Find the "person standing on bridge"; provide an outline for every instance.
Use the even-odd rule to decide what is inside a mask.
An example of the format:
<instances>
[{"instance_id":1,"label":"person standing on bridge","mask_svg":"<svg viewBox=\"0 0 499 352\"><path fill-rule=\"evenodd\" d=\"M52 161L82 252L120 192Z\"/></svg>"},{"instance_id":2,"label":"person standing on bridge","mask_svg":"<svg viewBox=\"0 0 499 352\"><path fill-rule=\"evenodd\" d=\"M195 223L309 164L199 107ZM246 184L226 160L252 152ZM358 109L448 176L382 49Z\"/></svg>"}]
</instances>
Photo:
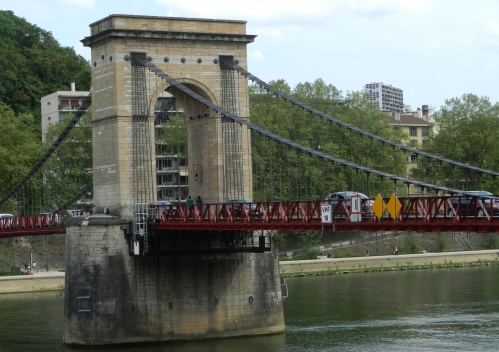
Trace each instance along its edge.
<instances>
[{"instance_id":1,"label":"person standing on bridge","mask_svg":"<svg viewBox=\"0 0 499 352\"><path fill-rule=\"evenodd\" d=\"M196 200L196 204L199 212L203 211L202 210L202 206L203 202L201 197L199 195Z\"/></svg>"},{"instance_id":2,"label":"person standing on bridge","mask_svg":"<svg viewBox=\"0 0 499 352\"><path fill-rule=\"evenodd\" d=\"M193 205L194 203L193 198L192 200L191 196L188 196L188 198L186 202L187 204L188 209L188 213L191 214Z\"/></svg>"}]
</instances>

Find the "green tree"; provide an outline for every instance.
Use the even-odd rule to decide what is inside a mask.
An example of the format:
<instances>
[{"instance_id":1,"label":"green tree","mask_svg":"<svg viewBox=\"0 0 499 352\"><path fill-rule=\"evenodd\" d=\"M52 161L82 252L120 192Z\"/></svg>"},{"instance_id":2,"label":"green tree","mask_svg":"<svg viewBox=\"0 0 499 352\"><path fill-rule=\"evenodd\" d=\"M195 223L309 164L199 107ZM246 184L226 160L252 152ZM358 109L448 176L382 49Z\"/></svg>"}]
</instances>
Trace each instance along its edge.
<instances>
[{"instance_id":1,"label":"green tree","mask_svg":"<svg viewBox=\"0 0 499 352\"><path fill-rule=\"evenodd\" d=\"M303 231L301 232L295 232L295 234L300 236L301 244L301 252L304 259L317 259L317 257L320 253L320 249L319 247L322 241L322 232L318 231Z\"/></svg>"},{"instance_id":2,"label":"green tree","mask_svg":"<svg viewBox=\"0 0 499 352\"><path fill-rule=\"evenodd\" d=\"M286 244L286 234L285 232L277 231L270 231L270 233L276 248L280 250L282 250L285 248Z\"/></svg>"},{"instance_id":3,"label":"green tree","mask_svg":"<svg viewBox=\"0 0 499 352\"><path fill-rule=\"evenodd\" d=\"M430 133L423 146L423 150L449 159L485 169L499 171L499 119L499 107L498 103L493 104L488 97L479 97L473 94L466 94L461 97L446 100L444 105L434 113L434 129L430 129ZM418 168L413 171L414 176L430 181L436 181L445 186L460 189L485 189L495 193L499 192L499 181L487 178L480 174L471 172L443 164L432 162L422 158L418 164Z\"/></svg>"},{"instance_id":4,"label":"green tree","mask_svg":"<svg viewBox=\"0 0 499 352\"><path fill-rule=\"evenodd\" d=\"M407 250L411 253L416 253L419 247L419 242L417 236L407 235L404 239L404 244Z\"/></svg>"},{"instance_id":5,"label":"green tree","mask_svg":"<svg viewBox=\"0 0 499 352\"><path fill-rule=\"evenodd\" d=\"M44 182L43 192L44 206L44 211L52 211L66 202L78 194L93 182L92 141L91 118L91 112L87 111L85 115L81 117L78 124L72 129L70 133L51 158L49 158L43 168ZM56 138L61 134L73 117L71 114L61 122L54 124L50 124L45 136L44 148L48 149Z\"/></svg>"},{"instance_id":6,"label":"green tree","mask_svg":"<svg viewBox=\"0 0 499 352\"><path fill-rule=\"evenodd\" d=\"M497 249L498 247L499 242L498 235L495 233L489 233L488 235L487 233L486 245L488 248L493 249Z\"/></svg>"},{"instance_id":7,"label":"green tree","mask_svg":"<svg viewBox=\"0 0 499 352\"><path fill-rule=\"evenodd\" d=\"M30 113L35 117L35 121L39 122L41 118L40 111L40 97L54 92L58 90L68 90L71 82L77 81L79 85L78 90L90 90L89 69L89 63L81 56L76 54L73 48L60 46L51 33L29 23L25 20L14 15L13 11L0 11L0 67L0 102L4 102L12 108L16 114L22 112Z\"/></svg>"},{"instance_id":8,"label":"green tree","mask_svg":"<svg viewBox=\"0 0 499 352\"><path fill-rule=\"evenodd\" d=\"M449 239L446 233L438 233L436 239L436 246L438 251L441 252L442 252L448 247L449 243Z\"/></svg>"},{"instance_id":9,"label":"green tree","mask_svg":"<svg viewBox=\"0 0 499 352\"><path fill-rule=\"evenodd\" d=\"M373 195L391 187L390 181L378 179L320 159L311 157L279 143L274 143L267 138L257 134L253 134L252 146L254 190L254 200L321 199L326 193L350 189ZM286 102L258 85L250 85L250 114L252 122L278 135L315 150L357 164L399 175L405 175L405 159L402 152L377 144L366 138L303 110L295 105ZM350 92L343 96L341 92L332 85L325 83L321 78L311 83L300 83L293 89L283 80L269 82L273 87L305 103L338 119L391 140L402 141L406 136L400 131L393 129L386 113L379 111L367 96L359 92Z\"/></svg>"},{"instance_id":10,"label":"green tree","mask_svg":"<svg viewBox=\"0 0 499 352\"><path fill-rule=\"evenodd\" d=\"M0 102L0 135L4 136L0 141L0 175L0 191L2 195L6 195L29 171L35 164L42 154L42 150L39 139L40 133L40 126L34 120L32 115L23 113L16 115L12 109L5 104Z\"/></svg>"}]
</instances>

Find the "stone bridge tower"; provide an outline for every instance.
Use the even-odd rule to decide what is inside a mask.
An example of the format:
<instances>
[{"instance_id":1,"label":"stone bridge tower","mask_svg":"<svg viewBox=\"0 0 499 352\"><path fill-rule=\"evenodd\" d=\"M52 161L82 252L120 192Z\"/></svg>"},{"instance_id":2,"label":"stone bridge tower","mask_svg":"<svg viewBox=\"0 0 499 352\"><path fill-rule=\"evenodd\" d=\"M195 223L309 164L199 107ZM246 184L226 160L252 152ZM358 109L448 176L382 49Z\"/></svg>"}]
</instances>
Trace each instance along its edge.
<instances>
[{"instance_id":1,"label":"stone bridge tower","mask_svg":"<svg viewBox=\"0 0 499 352\"><path fill-rule=\"evenodd\" d=\"M92 48L93 129L94 157L94 203L97 211L103 208L109 209L111 214L132 218L132 203L154 203L156 195L155 186L154 145L146 136L153 136L154 105L159 95L168 88L163 82L145 69L134 68L134 57L150 61L170 76L208 100L243 118L249 117L247 83L245 78L232 72L224 72L220 63L221 57L237 60L242 67L246 66L246 45L252 42L255 36L246 35L245 22L235 21L117 15L112 15L90 25L92 35L84 39L82 43ZM186 117L188 154L188 170L190 174L203 173L203 178L189 177L189 192L194 197L200 194L206 203L218 203L228 199L252 199L251 161L249 131L241 129L237 140L238 146L234 147L232 138L227 138L222 129L221 119L188 96L179 96L175 90L169 92L177 95L178 108L184 111ZM230 148L237 151L237 156L230 152ZM138 144L143 148L136 151Z\"/></svg>"},{"instance_id":2,"label":"stone bridge tower","mask_svg":"<svg viewBox=\"0 0 499 352\"><path fill-rule=\"evenodd\" d=\"M239 61L239 65L246 68L246 47L255 37L246 34L245 22L238 21L122 15L111 15L90 25L91 34L81 41L92 49L92 117L94 161L94 202L96 213L88 218L71 218L66 222L65 345L98 345L165 341L279 333L284 331L283 308L277 252L199 252L194 256L171 245L167 256L135 256L130 229L136 203L151 203L156 202L153 111L156 99L165 92L177 96L178 108L184 111L186 117L189 173L202 173L202 178L189 177L189 194L202 196L205 203L218 203L228 199L252 199L250 136L247 130L224 130L223 119L188 97L179 95L136 62L146 60L209 101L243 118L249 118L247 80L223 68L220 61ZM251 233L206 231L199 233L176 234L190 245L211 236L222 238L246 236L255 237L255 243L262 239ZM155 233L156 238L169 239L172 233ZM99 214L102 208L109 209L109 214Z\"/></svg>"}]
</instances>

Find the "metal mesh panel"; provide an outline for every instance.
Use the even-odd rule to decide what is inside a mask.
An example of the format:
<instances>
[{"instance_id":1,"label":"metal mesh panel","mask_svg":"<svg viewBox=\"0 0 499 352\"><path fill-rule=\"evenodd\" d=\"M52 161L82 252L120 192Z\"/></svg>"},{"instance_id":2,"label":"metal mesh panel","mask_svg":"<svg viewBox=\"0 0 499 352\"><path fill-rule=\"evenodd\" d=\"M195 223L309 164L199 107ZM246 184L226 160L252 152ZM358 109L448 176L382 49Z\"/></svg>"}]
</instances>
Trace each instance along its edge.
<instances>
[{"instance_id":1,"label":"metal mesh panel","mask_svg":"<svg viewBox=\"0 0 499 352\"><path fill-rule=\"evenodd\" d=\"M224 166L224 197L226 200L231 199L242 199L247 198L244 193L242 156L243 150L242 125L236 123L232 120L223 118L222 123L223 150ZM234 69L234 60L232 56L220 56L221 82L221 106L226 110L240 117L240 109L238 96L239 92L239 75Z\"/></svg>"}]
</instances>

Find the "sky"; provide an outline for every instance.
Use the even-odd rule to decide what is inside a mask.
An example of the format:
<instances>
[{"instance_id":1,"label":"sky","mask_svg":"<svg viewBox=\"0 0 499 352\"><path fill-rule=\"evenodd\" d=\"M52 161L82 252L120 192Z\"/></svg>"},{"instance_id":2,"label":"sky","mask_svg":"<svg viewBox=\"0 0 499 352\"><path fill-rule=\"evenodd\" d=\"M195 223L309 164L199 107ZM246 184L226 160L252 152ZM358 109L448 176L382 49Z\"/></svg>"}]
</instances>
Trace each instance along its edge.
<instances>
[{"instance_id":1,"label":"sky","mask_svg":"<svg viewBox=\"0 0 499 352\"><path fill-rule=\"evenodd\" d=\"M248 45L248 71L266 82L283 78L292 88L299 83L312 82L320 78L343 92L361 90L366 83L381 82L403 89L404 103L415 109L427 103L432 109L438 109L449 99L472 93L479 96L487 96L493 104L499 101L499 1L495 0L249 0L119 0L0 0L0 10L13 10L15 15L53 34L62 46L74 47L76 52L89 60L91 51L79 42L91 33L88 25L112 14L119 14L237 20L247 21L246 34L257 35L254 42Z\"/></svg>"}]
</instances>

